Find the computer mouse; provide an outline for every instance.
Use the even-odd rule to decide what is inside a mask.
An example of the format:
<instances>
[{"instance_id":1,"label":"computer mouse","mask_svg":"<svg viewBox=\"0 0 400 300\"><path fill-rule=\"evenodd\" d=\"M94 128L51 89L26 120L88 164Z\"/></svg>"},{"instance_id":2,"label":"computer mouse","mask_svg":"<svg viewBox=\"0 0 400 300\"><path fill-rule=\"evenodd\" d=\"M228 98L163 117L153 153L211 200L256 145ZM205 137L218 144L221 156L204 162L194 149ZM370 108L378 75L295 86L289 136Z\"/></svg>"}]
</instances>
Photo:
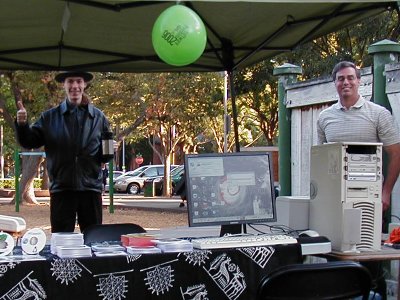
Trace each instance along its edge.
<instances>
[{"instance_id":1,"label":"computer mouse","mask_svg":"<svg viewBox=\"0 0 400 300\"><path fill-rule=\"evenodd\" d=\"M307 230L303 231L299 233L299 237L316 237L320 236L319 233L313 230Z\"/></svg>"}]
</instances>

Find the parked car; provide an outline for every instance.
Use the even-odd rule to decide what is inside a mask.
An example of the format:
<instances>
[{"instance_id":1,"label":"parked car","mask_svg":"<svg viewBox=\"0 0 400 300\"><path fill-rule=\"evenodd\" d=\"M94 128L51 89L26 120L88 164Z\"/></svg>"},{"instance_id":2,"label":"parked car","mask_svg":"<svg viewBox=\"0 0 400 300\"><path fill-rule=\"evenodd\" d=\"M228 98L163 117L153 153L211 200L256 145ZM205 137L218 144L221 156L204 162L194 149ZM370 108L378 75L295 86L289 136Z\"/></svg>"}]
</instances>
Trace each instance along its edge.
<instances>
[{"instance_id":1,"label":"parked car","mask_svg":"<svg viewBox=\"0 0 400 300\"><path fill-rule=\"evenodd\" d=\"M154 183L154 190L155 188L154 194L157 195L162 195L163 193L163 189L164 177L163 175L161 176L147 178L145 181L145 184L150 184ZM171 175L172 189L172 194L174 194L174 189L176 185L180 180L182 176L184 173L184 165L180 165L172 170L171 169L170 177Z\"/></svg>"},{"instance_id":2,"label":"parked car","mask_svg":"<svg viewBox=\"0 0 400 300\"><path fill-rule=\"evenodd\" d=\"M120 171L118 171L114 170L113 173L113 180L114 180L124 174L126 172ZM107 184L109 180L109 179L108 177L107 180Z\"/></svg>"},{"instance_id":3,"label":"parked car","mask_svg":"<svg viewBox=\"0 0 400 300\"><path fill-rule=\"evenodd\" d=\"M184 165L180 165L171 172L171 177L172 185L173 189L180 180L181 180L182 176L184 176Z\"/></svg>"},{"instance_id":4,"label":"parked car","mask_svg":"<svg viewBox=\"0 0 400 300\"><path fill-rule=\"evenodd\" d=\"M146 178L153 177L162 176L164 173L164 165L149 165L143 166L138 168L133 171L127 172L123 175L116 179L114 183L114 190L117 192L125 192L131 194L138 194L142 191L144 186L144 182ZM177 165L171 165L171 170L177 167Z\"/></svg>"},{"instance_id":5,"label":"parked car","mask_svg":"<svg viewBox=\"0 0 400 300\"><path fill-rule=\"evenodd\" d=\"M120 171L114 170L113 173L113 181L115 182L117 178L126 173L122 172L124 171ZM109 177L106 179L105 192L109 192Z\"/></svg>"}]
</instances>

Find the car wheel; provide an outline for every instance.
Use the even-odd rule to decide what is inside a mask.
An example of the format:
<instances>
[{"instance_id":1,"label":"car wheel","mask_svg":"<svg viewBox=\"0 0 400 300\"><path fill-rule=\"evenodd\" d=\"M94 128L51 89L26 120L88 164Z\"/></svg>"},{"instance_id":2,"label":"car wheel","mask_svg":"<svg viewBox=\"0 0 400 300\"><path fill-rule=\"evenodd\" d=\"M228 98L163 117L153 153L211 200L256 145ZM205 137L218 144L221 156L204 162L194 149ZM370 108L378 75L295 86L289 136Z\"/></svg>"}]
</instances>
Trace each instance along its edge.
<instances>
[{"instance_id":1,"label":"car wheel","mask_svg":"<svg viewBox=\"0 0 400 300\"><path fill-rule=\"evenodd\" d=\"M140 192L140 188L138 184L134 183L132 183L128 185L127 189L127 193L130 194L138 194Z\"/></svg>"}]
</instances>

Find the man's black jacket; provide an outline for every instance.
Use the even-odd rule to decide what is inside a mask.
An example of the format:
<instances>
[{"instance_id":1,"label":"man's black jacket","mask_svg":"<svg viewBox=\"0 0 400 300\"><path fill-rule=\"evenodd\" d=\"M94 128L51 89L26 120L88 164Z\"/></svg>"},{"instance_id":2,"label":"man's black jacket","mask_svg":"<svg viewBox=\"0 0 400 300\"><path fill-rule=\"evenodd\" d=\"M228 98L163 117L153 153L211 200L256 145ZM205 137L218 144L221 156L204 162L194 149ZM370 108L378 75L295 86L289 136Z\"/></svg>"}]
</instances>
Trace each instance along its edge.
<instances>
[{"instance_id":1,"label":"man's black jacket","mask_svg":"<svg viewBox=\"0 0 400 300\"><path fill-rule=\"evenodd\" d=\"M83 128L75 129L76 123L76 109L72 110L65 100L59 105L42 113L38 121L30 126L28 124L21 126L16 125L18 140L22 147L27 148L38 148L44 145L47 162L47 167L50 183L50 193L65 191L102 191L102 181L101 162L105 162L102 156L101 137L101 133L109 130L109 123L102 111L90 104L83 110L84 120L82 124Z\"/></svg>"}]
</instances>

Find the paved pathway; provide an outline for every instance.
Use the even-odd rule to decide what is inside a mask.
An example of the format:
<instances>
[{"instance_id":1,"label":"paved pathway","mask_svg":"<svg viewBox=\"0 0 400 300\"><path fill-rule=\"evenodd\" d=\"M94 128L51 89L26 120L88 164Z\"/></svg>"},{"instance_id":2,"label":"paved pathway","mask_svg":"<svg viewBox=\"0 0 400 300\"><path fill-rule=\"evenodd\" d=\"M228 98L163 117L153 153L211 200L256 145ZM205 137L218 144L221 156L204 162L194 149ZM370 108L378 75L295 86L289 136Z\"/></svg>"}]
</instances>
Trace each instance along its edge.
<instances>
[{"instance_id":1,"label":"paved pathway","mask_svg":"<svg viewBox=\"0 0 400 300\"><path fill-rule=\"evenodd\" d=\"M142 195L115 194L114 194L113 201L114 207L122 207L120 206L129 207L133 207L155 209L166 210L181 211L186 210L186 206L182 208L178 206L181 201L179 197L175 196L171 197L145 197ZM110 206L110 199L108 194L103 195L103 206ZM8 197L0 197L0 203L8 203L13 199ZM36 197L37 201L42 202L48 202L50 197Z\"/></svg>"}]
</instances>

